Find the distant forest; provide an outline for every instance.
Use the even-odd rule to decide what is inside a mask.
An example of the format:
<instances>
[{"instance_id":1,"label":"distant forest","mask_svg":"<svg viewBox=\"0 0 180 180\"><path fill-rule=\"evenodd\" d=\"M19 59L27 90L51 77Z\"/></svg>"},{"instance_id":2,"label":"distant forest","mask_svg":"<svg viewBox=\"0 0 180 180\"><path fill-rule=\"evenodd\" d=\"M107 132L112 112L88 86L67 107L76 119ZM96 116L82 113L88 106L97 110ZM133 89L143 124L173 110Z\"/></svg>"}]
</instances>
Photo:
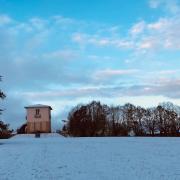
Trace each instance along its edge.
<instances>
[{"instance_id":1,"label":"distant forest","mask_svg":"<svg viewBox=\"0 0 180 180\"><path fill-rule=\"evenodd\" d=\"M150 108L145 108L128 103L122 106L109 106L100 102L92 101L91 103L84 105L78 105L71 110L68 115L68 119L65 125L64 125L62 133L69 136L80 137L84 137L107 136L180 136L180 107L173 104L169 102L160 104L156 107Z\"/></svg>"}]
</instances>

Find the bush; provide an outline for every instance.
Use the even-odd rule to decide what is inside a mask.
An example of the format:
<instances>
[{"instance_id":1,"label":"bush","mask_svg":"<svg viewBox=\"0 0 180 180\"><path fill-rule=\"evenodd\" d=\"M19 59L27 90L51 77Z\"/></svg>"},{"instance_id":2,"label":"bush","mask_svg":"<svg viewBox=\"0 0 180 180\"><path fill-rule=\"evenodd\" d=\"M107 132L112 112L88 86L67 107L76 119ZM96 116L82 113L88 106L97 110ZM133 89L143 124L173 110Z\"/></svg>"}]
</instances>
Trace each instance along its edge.
<instances>
[{"instance_id":1,"label":"bush","mask_svg":"<svg viewBox=\"0 0 180 180\"><path fill-rule=\"evenodd\" d=\"M9 124L6 124L2 121L0 121L0 139L6 139L11 137L12 135L12 130L9 129Z\"/></svg>"}]
</instances>

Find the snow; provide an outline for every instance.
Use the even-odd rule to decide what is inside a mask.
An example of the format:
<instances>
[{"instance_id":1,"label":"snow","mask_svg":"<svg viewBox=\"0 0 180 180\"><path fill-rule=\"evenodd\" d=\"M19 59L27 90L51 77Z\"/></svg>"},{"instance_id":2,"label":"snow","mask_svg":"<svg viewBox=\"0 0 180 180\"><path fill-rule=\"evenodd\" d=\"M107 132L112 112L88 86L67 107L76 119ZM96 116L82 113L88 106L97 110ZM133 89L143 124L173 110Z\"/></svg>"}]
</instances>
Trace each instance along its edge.
<instances>
[{"instance_id":1,"label":"snow","mask_svg":"<svg viewBox=\"0 0 180 180\"><path fill-rule=\"evenodd\" d=\"M19 135L7 140L0 140L0 180L17 180L21 179L32 180L106 180L150 180L154 179L163 180L176 180L180 179L180 162L179 164L180 155L179 151L180 147L180 138L154 138L120 137L112 138L114 137L100 138L65 138L56 134L51 135L44 135L40 138L34 138L34 135Z\"/></svg>"}]
</instances>

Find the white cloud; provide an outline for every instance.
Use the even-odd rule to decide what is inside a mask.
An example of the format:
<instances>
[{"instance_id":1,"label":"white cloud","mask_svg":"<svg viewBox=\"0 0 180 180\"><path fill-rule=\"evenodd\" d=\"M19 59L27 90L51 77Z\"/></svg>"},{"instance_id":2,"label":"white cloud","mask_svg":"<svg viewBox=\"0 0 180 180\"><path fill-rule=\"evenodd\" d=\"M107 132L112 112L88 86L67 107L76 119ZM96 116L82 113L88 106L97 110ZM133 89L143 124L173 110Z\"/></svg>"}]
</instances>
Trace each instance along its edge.
<instances>
[{"instance_id":1,"label":"white cloud","mask_svg":"<svg viewBox=\"0 0 180 180\"><path fill-rule=\"evenodd\" d=\"M136 48L141 49L154 49L158 47L158 42L155 38L154 40L151 36L151 38L142 39L140 42L138 47Z\"/></svg>"},{"instance_id":2,"label":"white cloud","mask_svg":"<svg viewBox=\"0 0 180 180\"><path fill-rule=\"evenodd\" d=\"M10 23L14 21L7 15L3 14L1 15L0 16L0 26L9 24Z\"/></svg>"},{"instance_id":3,"label":"white cloud","mask_svg":"<svg viewBox=\"0 0 180 180\"><path fill-rule=\"evenodd\" d=\"M125 75L129 75L136 74L140 71L137 69L105 69L103 70L99 70L93 75L95 79L103 79L110 78L114 76L116 77Z\"/></svg>"},{"instance_id":4,"label":"white cloud","mask_svg":"<svg viewBox=\"0 0 180 180\"><path fill-rule=\"evenodd\" d=\"M47 21L43 19L39 18L35 17L37 18L31 18L29 21L32 27L33 27L38 30L43 30L47 27L46 26Z\"/></svg>"},{"instance_id":5,"label":"white cloud","mask_svg":"<svg viewBox=\"0 0 180 180\"><path fill-rule=\"evenodd\" d=\"M133 48L134 44L133 45L133 41L127 40L123 38L116 38L109 36L111 37L104 37L97 34L92 35L86 34L77 33L72 35L72 41L80 44L85 46L89 44L99 47L114 47L120 49L120 48L125 49Z\"/></svg>"},{"instance_id":6,"label":"white cloud","mask_svg":"<svg viewBox=\"0 0 180 180\"><path fill-rule=\"evenodd\" d=\"M28 99L45 100L43 99L49 100L58 99L58 98L62 99L71 100L85 97L93 99L93 98L100 97L105 98L109 97L114 98L112 97L127 96L133 97L138 96L162 96L175 99L180 99L180 94L179 90L180 86L180 79L174 79L174 80L166 78L162 78L158 79L157 77L157 80L153 82L146 82L146 84L132 85L134 84L128 85L128 86L124 84L116 85L105 85L103 86L101 85L89 87L84 87L70 88L55 90L39 92L28 92L22 93L23 97L25 97ZM114 72L110 74L114 74L121 74L121 72Z\"/></svg>"},{"instance_id":7,"label":"white cloud","mask_svg":"<svg viewBox=\"0 0 180 180\"><path fill-rule=\"evenodd\" d=\"M77 33L72 35L72 39L73 41L78 43L83 44L85 43L85 38L83 34Z\"/></svg>"},{"instance_id":8,"label":"white cloud","mask_svg":"<svg viewBox=\"0 0 180 180\"><path fill-rule=\"evenodd\" d=\"M118 36L116 31L116 35L112 34L106 35L96 33L92 34L82 33L74 33L72 36L72 41L80 45L80 46L87 47L88 45L92 45L98 48L99 47L113 47L117 49L130 49L136 51L140 50L141 49L147 49L151 50L156 51L163 49L168 50L172 50L172 49L176 50L180 49L180 16L173 16L169 17L164 17L152 22L141 21L133 25L129 30L125 36L121 37L120 36L120 31Z\"/></svg>"},{"instance_id":9,"label":"white cloud","mask_svg":"<svg viewBox=\"0 0 180 180\"><path fill-rule=\"evenodd\" d=\"M149 5L150 7L155 9L159 7L161 5L162 1L163 0L149 0Z\"/></svg>"},{"instance_id":10,"label":"white cloud","mask_svg":"<svg viewBox=\"0 0 180 180\"><path fill-rule=\"evenodd\" d=\"M91 60L95 60L106 61L113 60L114 58L110 56L99 56L91 54L92 55L88 55L87 58Z\"/></svg>"},{"instance_id":11,"label":"white cloud","mask_svg":"<svg viewBox=\"0 0 180 180\"><path fill-rule=\"evenodd\" d=\"M135 45L133 41L127 40L126 39L122 40L121 39L119 40L112 40L112 45L113 45L117 48L119 48L122 49L120 48L125 49L132 49L134 46Z\"/></svg>"},{"instance_id":12,"label":"white cloud","mask_svg":"<svg viewBox=\"0 0 180 180\"><path fill-rule=\"evenodd\" d=\"M135 24L130 30L131 35L135 35L137 37L134 39L129 36L128 35L122 38L112 37L104 37L96 34L94 35L82 34L78 33L73 35L72 40L77 43L85 46L89 44L99 47L114 47L118 49L135 49L133 50L142 49L150 49L154 50L165 49L174 49L176 50L180 48L180 30L179 32L180 26L180 21L178 17L173 17L175 18L161 18L157 21L152 23L143 22Z\"/></svg>"},{"instance_id":13,"label":"white cloud","mask_svg":"<svg viewBox=\"0 0 180 180\"><path fill-rule=\"evenodd\" d=\"M147 27L149 30L158 30L156 31L160 30L163 30L167 28L172 25L171 22L172 21L170 21L166 18L162 18L157 21L158 22L150 23L148 24Z\"/></svg>"},{"instance_id":14,"label":"white cloud","mask_svg":"<svg viewBox=\"0 0 180 180\"><path fill-rule=\"evenodd\" d=\"M175 74L180 73L180 70L176 70L178 69L174 70L164 70L157 72L161 75L177 75Z\"/></svg>"},{"instance_id":15,"label":"white cloud","mask_svg":"<svg viewBox=\"0 0 180 180\"><path fill-rule=\"evenodd\" d=\"M143 32L145 28L146 25L144 21L141 21L139 22L134 25L133 26L130 30L130 32L132 35L136 35Z\"/></svg>"},{"instance_id":16,"label":"white cloud","mask_svg":"<svg viewBox=\"0 0 180 180\"><path fill-rule=\"evenodd\" d=\"M161 17L153 22L150 22L142 20L134 24L127 32L124 36L120 36L121 34L120 29L116 28L115 29L116 34L112 33L97 33L99 32L89 34L84 32L78 33L74 33L72 36L72 41L86 48L88 45L92 45L96 47L113 47L120 50L125 49L130 49L135 51L144 50L142 49L149 50L153 50L149 53L160 51L159 50L180 50L180 13L175 13L177 14L172 14L168 16ZM180 7L180 2L174 0L170 1L160 0L151 0L149 2L151 7L155 8L159 8L159 7L179 9ZM112 30L113 28L115 26L112 26Z\"/></svg>"},{"instance_id":17,"label":"white cloud","mask_svg":"<svg viewBox=\"0 0 180 180\"><path fill-rule=\"evenodd\" d=\"M31 51L41 47L47 40L49 33L49 31L47 30L42 29L40 32L34 33L35 34L31 35L31 38L28 38L25 43L25 48L29 50L27 51Z\"/></svg>"},{"instance_id":18,"label":"white cloud","mask_svg":"<svg viewBox=\"0 0 180 180\"><path fill-rule=\"evenodd\" d=\"M53 16L52 19L56 24L61 25L68 25L81 24L81 25L85 23L85 22L79 20L78 22L76 19L66 17L59 15L55 15L57 16Z\"/></svg>"},{"instance_id":19,"label":"white cloud","mask_svg":"<svg viewBox=\"0 0 180 180\"><path fill-rule=\"evenodd\" d=\"M111 42L107 39L99 39L99 41L93 41L94 43L100 46L105 46L109 44Z\"/></svg>"},{"instance_id":20,"label":"white cloud","mask_svg":"<svg viewBox=\"0 0 180 180\"><path fill-rule=\"evenodd\" d=\"M179 50L180 48L180 30L179 32L180 26L180 16L174 16L172 17L160 18L160 19L154 22L149 23L147 22L144 23L143 27L143 31L137 30L136 38L135 39L134 38L132 44L134 45L132 46L135 50L142 49L147 49L156 51L164 49L167 50ZM137 26L138 28L139 24L138 22L137 24L133 25L130 32L133 32L132 29Z\"/></svg>"},{"instance_id":21,"label":"white cloud","mask_svg":"<svg viewBox=\"0 0 180 180\"><path fill-rule=\"evenodd\" d=\"M63 60L72 60L76 58L77 56L78 58L78 52L72 51L73 50L64 49L63 50L53 51L55 52L47 53L43 54L42 57L47 59L54 60L52 59Z\"/></svg>"},{"instance_id":22,"label":"white cloud","mask_svg":"<svg viewBox=\"0 0 180 180\"><path fill-rule=\"evenodd\" d=\"M173 13L171 14L175 14L179 13L180 9L180 4L179 0L149 0L149 6L154 9L161 8L165 11L168 12Z\"/></svg>"},{"instance_id":23,"label":"white cloud","mask_svg":"<svg viewBox=\"0 0 180 180\"><path fill-rule=\"evenodd\" d=\"M24 22L20 23L22 22L18 23L13 27L11 28L12 32L13 30L16 34L22 31L23 32L32 33L33 31L33 26L32 28L31 24Z\"/></svg>"}]
</instances>

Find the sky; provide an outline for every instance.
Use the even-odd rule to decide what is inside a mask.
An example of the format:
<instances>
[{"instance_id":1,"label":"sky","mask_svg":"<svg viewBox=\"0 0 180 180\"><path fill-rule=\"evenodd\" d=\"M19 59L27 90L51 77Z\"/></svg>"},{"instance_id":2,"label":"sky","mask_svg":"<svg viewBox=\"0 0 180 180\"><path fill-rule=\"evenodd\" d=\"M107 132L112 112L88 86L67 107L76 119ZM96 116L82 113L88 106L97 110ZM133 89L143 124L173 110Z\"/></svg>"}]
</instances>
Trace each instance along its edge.
<instances>
[{"instance_id":1,"label":"sky","mask_svg":"<svg viewBox=\"0 0 180 180\"><path fill-rule=\"evenodd\" d=\"M0 106L5 109L1 118L6 122L11 124L11 127L16 128L25 122L25 111L24 106L35 104L44 104L52 106L52 119L54 127L59 127L62 119L67 119L67 115L71 108L81 103L88 103L93 100L97 100L110 105L122 105L128 102L145 107L150 107L155 106L161 102L170 101L180 106L180 0L90 0L52 0L0 0L0 73L3 77L3 82L0 83L0 88L6 93L7 98L0 102Z\"/></svg>"}]
</instances>

